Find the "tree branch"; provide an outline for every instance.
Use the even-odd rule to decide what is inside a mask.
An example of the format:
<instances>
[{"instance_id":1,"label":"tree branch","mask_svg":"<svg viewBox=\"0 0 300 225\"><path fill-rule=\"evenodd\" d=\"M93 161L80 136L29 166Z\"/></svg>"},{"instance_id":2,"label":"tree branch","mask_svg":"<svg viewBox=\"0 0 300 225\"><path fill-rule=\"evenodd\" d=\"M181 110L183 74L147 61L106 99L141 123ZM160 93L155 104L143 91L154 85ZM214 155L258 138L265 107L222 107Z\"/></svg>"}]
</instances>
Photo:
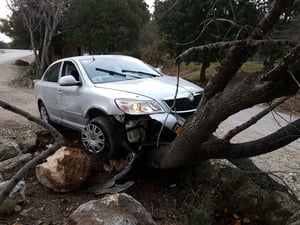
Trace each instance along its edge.
<instances>
[{"instance_id":1,"label":"tree branch","mask_svg":"<svg viewBox=\"0 0 300 225\"><path fill-rule=\"evenodd\" d=\"M300 60L300 44L297 45L297 46L293 48L291 52L286 56L284 58L283 62L262 76L262 80L267 81L271 80L274 81L281 79L282 74L286 74L288 72L289 75L291 75L291 72L287 70L289 69L287 68L298 61L298 64L299 64ZM292 77L298 86L299 86L299 79L298 82L292 72L293 77L292 75ZM296 67L299 67L297 68L293 68L297 71L295 72L300 72L299 65Z\"/></svg>"},{"instance_id":2,"label":"tree branch","mask_svg":"<svg viewBox=\"0 0 300 225\"><path fill-rule=\"evenodd\" d=\"M24 111L5 102L1 100L0 101L0 106L5 109L11 111L24 117L31 121L32 121L50 131L51 135L55 138L55 144L51 146L45 151L41 154L30 161L11 178L7 184L2 190L0 193L0 205L1 205L15 186L19 181L29 173L31 169L35 168L36 165L44 161L47 157L51 155L58 149L63 146L64 142L64 137L54 128L48 124L41 120Z\"/></svg>"},{"instance_id":3,"label":"tree branch","mask_svg":"<svg viewBox=\"0 0 300 225\"><path fill-rule=\"evenodd\" d=\"M297 119L286 126L271 134L265 137L252 141L243 143L231 144L228 143L225 145L223 140L212 140L205 143L201 146L201 158L203 158L203 154L207 154L211 158L228 158L233 159L242 158L246 158L255 156L271 152L284 146L296 140L300 137L300 119Z\"/></svg>"},{"instance_id":4,"label":"tree branch","mask_svg":"<svg viewBox=\"0 0 300 225\"><path fill-rule=\"evenodd\" d=\"M234 129L230 131L224 136L223 140L229 141L230 140L239 133L248 128L254 124L259 120L269 113L271 111L284 102L291 97L289 96L288 96L277 100L277 101L272 104L267 108L263 110L249 120L243 124L234 128Z\"/></svg>"},{"instance_id":5,"label":"tree branch","mask_svg":"<svg viewBox=\"0 0 300 225\"><path fill-rule=\"evenodd\" d=\"M204 52L223 48L227 48L233 46L251 47L270 46L295 46L300 43L298 42L300 41L287 40L281 39L283 40L253 40L250 39L246 40L240 40L225 42L218 42L210 44L200 46L192 47L188 49L175 58L175 64L180 64L184 59L190 55L195 53L196 52Z\"/></svg>"},{"instance_id":6,"label":"tree branch","mask_svg":"<svg viewBox=\"0 0 300 225\"><path fill-rule=\"evenodd\" d=\"M201 106L205 105L209 99L210 99L214 96L219 92L223 91L226 86L239 69L256 50L256 47L232 46L227 53L226 57L221 63L221 65L216 72L212 77L206 87L200 103ZM258 25L252 33L251 37L249 39L255 40L262 39L264 35L268 33L283 13L293 4L293 0L274 0L272 4L271 8Z\"/></svg>"}]
</instances>

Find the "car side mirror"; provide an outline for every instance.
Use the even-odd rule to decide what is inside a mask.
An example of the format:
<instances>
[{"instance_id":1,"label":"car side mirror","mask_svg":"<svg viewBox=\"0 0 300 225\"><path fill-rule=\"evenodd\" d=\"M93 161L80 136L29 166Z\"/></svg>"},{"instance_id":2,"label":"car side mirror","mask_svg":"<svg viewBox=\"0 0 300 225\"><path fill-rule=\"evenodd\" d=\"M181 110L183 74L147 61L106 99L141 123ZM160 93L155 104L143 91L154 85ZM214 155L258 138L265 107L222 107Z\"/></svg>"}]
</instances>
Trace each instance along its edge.
<instances>
[{"instance_id":1,"label":"car side mirror","mask_svg":"<svg viewBox=\"0 0 300 225\"><path fill-rule=\"evenodd\" d=\"M80 81L76 81L74 77L71 75L67 75L62 77L61 77L58 82L60 84L58 85L65 86L75 86L79 85L80 87L81 83Z\"/></svg>"}]
</instances>

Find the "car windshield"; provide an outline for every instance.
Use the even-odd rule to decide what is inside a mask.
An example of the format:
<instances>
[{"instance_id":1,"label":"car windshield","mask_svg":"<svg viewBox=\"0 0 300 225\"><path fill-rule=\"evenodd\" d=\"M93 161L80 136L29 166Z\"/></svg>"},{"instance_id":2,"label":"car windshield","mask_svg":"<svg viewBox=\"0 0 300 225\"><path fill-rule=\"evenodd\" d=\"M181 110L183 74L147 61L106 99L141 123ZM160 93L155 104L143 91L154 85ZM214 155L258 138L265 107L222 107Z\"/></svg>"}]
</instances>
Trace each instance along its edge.
<instances>
[{"instance_id":1,"label":"car windshield","mask_svg":"<svg viewBox=\"0 0 300 225\"><path fill-rule=\"evenodd\" d=\"M91 56L90 58L80 60L80 61L86 72L88 76L93 83L102 83L119 81L126 80L148 78L160 76L162 75L153 68L147 64L137 59L131 57L127 57L105 56L95 57Z\"/></svg>"}]
</instances>

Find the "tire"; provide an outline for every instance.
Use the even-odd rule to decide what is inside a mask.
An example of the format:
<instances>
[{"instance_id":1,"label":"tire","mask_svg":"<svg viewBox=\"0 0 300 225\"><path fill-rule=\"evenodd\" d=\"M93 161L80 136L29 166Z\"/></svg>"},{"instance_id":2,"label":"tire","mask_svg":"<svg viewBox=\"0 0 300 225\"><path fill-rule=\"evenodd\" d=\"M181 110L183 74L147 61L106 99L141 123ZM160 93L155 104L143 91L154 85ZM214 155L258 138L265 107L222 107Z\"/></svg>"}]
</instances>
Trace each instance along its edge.
<instances>
[{"instance_id":1,"label":"tire","mask_svg":"<svg viewBox=\"0 0 300 225\"><path fill-rule=\"evenodd\" d=\"M112 118L103 116L101 117L97 117L88 122L81 132L81 137L82 143L86 149L90 152L97 154L99 154L101 159L106 160L110 158L113 154L117 152L118 148L118 145L114 142L113 137L114 121Z\"/></svg>"},{"instance_id":2,"label":"tire","mask_svg":"<svg viewBox=\"0 0 300 225\"><path fill-rule=\"evenodd\" d=\"M51 121L47 110L44 104L42 103L43 102L39 103L39 108L40 116L41 120L42 120L47 123L50 124L51 124Z\"/></svg>"}]
</instances>

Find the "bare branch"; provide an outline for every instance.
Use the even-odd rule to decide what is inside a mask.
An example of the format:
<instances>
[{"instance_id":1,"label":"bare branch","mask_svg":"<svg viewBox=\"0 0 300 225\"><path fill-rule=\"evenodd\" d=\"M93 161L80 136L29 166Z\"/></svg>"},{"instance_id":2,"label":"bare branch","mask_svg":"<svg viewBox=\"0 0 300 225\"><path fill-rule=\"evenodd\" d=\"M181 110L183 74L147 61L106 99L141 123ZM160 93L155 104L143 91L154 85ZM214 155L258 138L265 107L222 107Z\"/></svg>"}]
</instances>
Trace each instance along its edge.
<instances>
[{"instance_id":1,"label":"bare branch","mask_svg":"<svg viewBox=\"0 0 300 225\"><path fill-rule=\"evenodd\" d=\"M246 158L268 153L286 145L299 138L300 136L300 119L297 119L286 126L271 134L265 137L252 141L243 143L231 144L230 143L224 144L225 142L222 140L211 140L204 144L203 144L201 148L204 151L200 151L202 159L204 154L208 154L214 158L229 158L233 159L242 158ZM215 145L219 142L218 146ZM211 147L214 146L214 148Z\"/></svg>"},{"instance_id":2,"label":"bare branch","mask_svg":"<svg viewBox=\"0 0 300 225\"><path fill-rule=\"evenodd\" d=\"M55 144L51 146L45 151L41 154L30 161L12 177L5 187L4 187L0 193L0 206L18 182L23 178L29 173L31 169L34 169L36 165L44 161L47 157L51 155L64 144L64 138L58 131L48 124L41 120L24 111L5 102L1 100L0 101L0 106L5 109L11 111L24 117L31 121L32 121L45 128L50 131L50 132L55 139Z\"/></svg>"},{"instance_id":3,"label":"bare branch","mask_svg":"<svg viewBox=\"0 0 300 225\"><path fill-rule=\"evenodd\" d=\"M212 77L209 82L204 92L200 105L206 104L208 100L215 96L219 92L223 91L228 83L240 68L248 59L249 57L253 55L256 49L255 47L236 46L232 46L227 53L225 58L216 72ZM249 39L258 40L262 39L264 35L268 33L272 29L273 25L277 22L281 15L293 4L293 0L274 0L272 4L271 8L255 29Z\"/></svg>"},{"instance_id":4,"label":"bare branch","mask_svg":"<svg viewBox=\"0 0 300 225\"><path fill-rule=\"evenodd\" d=\"M299 88L299 80L298 82L294 74L288 68L291 64L295 63L298 61L300 61L300 44L299 44L294 48L293 48L291 52L283 59L285 60L273 69L269 71L265 74L262 76L262 80L266 81L270 81L270 80L274 81L280 79L282 75L288 73L290 76L291 74L294 76L291 76Z\"/></svg>"},{"instance_id":5,"label":"bare branch","mask_svg":"<svg viewBox=\"0 0 300 225\"><path fill-rule=\"evenodd\" d=\"M250 39L246 40L239 40L227 42L218 42L210 44L200 46L192 47L185 51L183 53L176 57L175 62L175 64L178 64L183 61L188 56L195 53L196 52L204 52L217 49L227 48L233 46L255 47L264 46L291 46L295 46L300 43L298 42L300 41L286 40L253 40Z\"/></svg>"},{"instance_id":6,"label":"bare branch","mask_svg":"<svg viewBox=\"0 0 300 225\"><path fill-rule=\"evenodd\" d=\"M33 116L27 112L12 105L8 103L1 100L0 101L0 107L2 107L2 108L20 115L26 118L30 121L34 122L44 128L50 131L51 135L57 140L63 137L57 130L47 123L46 123L40 119Z\"/></svg>"},{"instance_id":7,"label":"bare branch","mask_svg":"<svg viewBox=\"0 0 300 225\"><path fill-rule=\"evenodd\" d=\"M254 124L259 120L269 113L271 111L284 102L291 97L289 96L288 96L277 100L277 101L270 105L271 106L267 108L262 111L253 117L245 123L241 125L236 127L232 130L227 133L224 137L223 140L229 141L230 140L239 133L248 128Z\"/></svg>"}]
</instances>

